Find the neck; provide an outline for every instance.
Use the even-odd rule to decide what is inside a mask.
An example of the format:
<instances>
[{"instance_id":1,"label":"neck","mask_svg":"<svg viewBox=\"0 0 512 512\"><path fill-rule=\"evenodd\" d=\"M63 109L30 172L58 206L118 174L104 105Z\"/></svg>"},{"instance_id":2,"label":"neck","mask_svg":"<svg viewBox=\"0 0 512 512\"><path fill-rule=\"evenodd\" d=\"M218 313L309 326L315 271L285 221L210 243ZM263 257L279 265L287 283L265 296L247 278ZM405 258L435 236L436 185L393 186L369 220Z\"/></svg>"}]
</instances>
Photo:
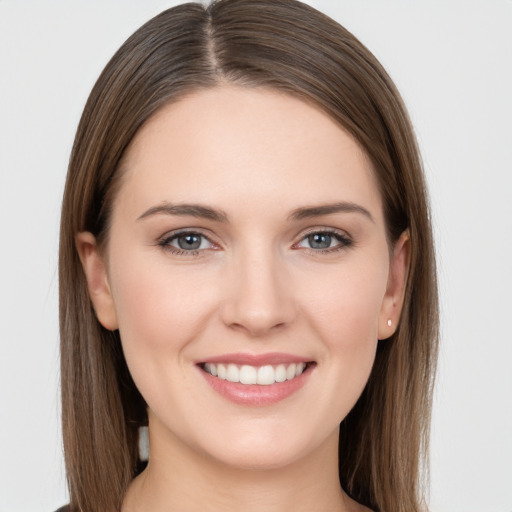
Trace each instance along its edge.
<instances>
[{"instance_id":1,"label":"neck","mask_svg":"<svg viewBox=\"0 0 512 512\"><path fill-rule=\"evenodd\" d=\"M146 470L132 482L123 505L122 512L159 512L177 510L184 512L201 512L206 509L221 512L239 511L252 512L264 510L268 512L282 512L291 510L295 512L328 511L349 512L363 510L344 493L339 485L337 454L338 432L334 432L324 444L306 456L278 468L241 468L227 465L166 436L151 434L151 458Z\"/></svg>"}]
</instances>

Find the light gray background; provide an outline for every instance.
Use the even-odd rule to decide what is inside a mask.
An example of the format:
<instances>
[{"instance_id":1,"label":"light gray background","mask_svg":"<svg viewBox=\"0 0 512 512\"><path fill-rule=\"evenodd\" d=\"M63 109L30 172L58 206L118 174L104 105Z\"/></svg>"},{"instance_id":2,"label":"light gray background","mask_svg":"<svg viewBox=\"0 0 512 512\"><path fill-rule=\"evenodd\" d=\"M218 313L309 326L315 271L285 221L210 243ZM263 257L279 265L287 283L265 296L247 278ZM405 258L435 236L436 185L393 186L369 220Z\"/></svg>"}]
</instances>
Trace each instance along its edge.
<instances>
[{"instance_id":1,"label":"light gray background","mask_svg":"<svg viewBox=\"0 0 512 512\"><path fill-rule=\"evenodd\" d=\"M433 512L512 512L512 126L512 0L385 1L375 0L310 1L354 32L383 62L401 90L416 126L430 186L439 259L442 314L442 343L432 436L431 507ZM67 161L78 120L87 95L103 66L128 35L149 18L177 2L159 0L57 1L0 0L0 512L51 511L66 501L59 421L57 296L57 260L59 209Z\"/></svg>"}]
</instances>

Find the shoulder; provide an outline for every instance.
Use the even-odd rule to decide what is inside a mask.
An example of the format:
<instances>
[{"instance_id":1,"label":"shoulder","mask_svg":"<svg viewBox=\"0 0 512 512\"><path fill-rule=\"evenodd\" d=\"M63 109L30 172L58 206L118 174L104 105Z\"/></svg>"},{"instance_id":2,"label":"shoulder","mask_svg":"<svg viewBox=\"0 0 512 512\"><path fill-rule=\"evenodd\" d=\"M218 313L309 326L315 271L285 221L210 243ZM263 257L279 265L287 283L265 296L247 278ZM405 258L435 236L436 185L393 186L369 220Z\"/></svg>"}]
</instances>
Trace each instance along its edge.
<instances>
[{"instance_id":1,"label":"shoulder","mask_svg":"<svg viewBox=\"0 0 512 512\"><path fill-rule=\"evenodd\" d=\"M69 506L67 505L65 506L64 506L55 511L56 512L70 512Z\"/></svg>"}]
</instances>

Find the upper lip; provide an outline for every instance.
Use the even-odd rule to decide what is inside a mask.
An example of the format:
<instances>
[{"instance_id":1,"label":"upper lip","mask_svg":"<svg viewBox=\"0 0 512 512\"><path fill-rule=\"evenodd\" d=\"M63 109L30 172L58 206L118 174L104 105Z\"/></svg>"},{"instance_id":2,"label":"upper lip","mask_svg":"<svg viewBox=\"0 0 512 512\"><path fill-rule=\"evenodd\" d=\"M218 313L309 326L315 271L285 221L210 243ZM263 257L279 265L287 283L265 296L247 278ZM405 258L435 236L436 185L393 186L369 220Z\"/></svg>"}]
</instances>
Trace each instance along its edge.
<instances>
[{"instance_id":1,"label":"upper lip","mask_svg":"<svg viewBox=\"0 0 512 512\"><path fill-rule=\"evenodd\" d=\"M280 364L307 363L313 361L306 357L285 353L279 353L275 352L273 353L256 354L244 353L232 353L211 357L198 361L198 364L210 363L217 364L223 363L230 364L242 365L259 366Z\"/></svg>"}]
</instances>

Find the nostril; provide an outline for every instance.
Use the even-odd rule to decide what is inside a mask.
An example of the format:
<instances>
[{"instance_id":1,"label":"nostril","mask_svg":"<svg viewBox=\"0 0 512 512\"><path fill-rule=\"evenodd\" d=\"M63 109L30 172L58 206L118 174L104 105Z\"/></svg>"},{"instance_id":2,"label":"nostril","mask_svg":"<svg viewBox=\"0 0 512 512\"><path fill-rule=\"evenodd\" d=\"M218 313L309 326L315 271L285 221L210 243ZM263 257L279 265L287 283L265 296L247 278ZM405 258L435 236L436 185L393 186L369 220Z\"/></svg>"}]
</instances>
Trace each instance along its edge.
<instances>
[{"instance_id":1,"label":"nostril","mask_svg":"<svg viewBox=\"0 0 512 512\"><path fill-rule=\"evenodd\" d=\"M282 322L276 324L272 324L272 322L262 322L261 319L258 322L254 321L247 321L243 323L233 323L229 326L235 330L248 333L252 337L262 337L272 331L281 330L286 327L286 323Z\"/></svg>"}]
</instances>

